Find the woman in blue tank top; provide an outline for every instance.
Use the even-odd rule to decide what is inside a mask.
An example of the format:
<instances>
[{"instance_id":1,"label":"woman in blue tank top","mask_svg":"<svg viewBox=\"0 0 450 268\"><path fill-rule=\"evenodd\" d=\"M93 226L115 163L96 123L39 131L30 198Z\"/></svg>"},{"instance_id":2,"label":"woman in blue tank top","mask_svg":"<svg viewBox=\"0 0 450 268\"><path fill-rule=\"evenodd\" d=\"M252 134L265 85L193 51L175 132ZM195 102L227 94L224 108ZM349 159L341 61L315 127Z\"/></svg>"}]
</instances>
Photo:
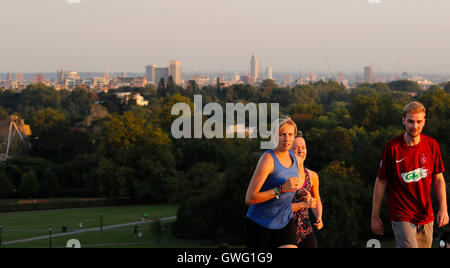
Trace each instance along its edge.
<instances>
[{"instance_id":1,"label":"woman in blue tank top","mask_svg":"<svg viewBox=\"0 0 450 268\"><path fill-rule=\"evenodd\" d=\"M296 227L293 220L292 201L296 190L304 183L299 180L298 162L296 156L290 150L297 132L296 124L289 117L285 117L274 123L272 136L272 140L278 138L275 143L275 149L268 151L262 155L255 170L247 190L246 197L246 204L250 206L247 215L248 220L247 225L247 246L253 248L290 247L296 247Z\"/></svg>"}]
</instances>

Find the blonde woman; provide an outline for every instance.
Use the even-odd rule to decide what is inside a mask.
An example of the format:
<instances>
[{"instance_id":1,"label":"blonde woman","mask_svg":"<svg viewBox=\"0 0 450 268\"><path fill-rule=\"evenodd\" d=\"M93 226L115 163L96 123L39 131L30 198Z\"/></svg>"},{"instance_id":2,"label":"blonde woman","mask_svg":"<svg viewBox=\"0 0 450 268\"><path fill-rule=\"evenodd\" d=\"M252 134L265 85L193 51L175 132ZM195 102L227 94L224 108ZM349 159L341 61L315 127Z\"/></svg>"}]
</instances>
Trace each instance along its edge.
<instances>
[{"instance_id":1,"label":"blonde woman","mask_svg":"<svg viewBox=\"0 0 450 268\"><path fill-rule=\"evenodd\" d=\"M284 117L275 122L272 127L272 140L275 145L273 150L270 150L262 155L258 163L248 187L245 200L246 204L250 206L247 215L247 247L252 248L296 248L296 227L293 220L292 201L295 193L303 183L298 177L298 160L294 153L290 151L297 131L297 125L288 117Z\"/></svg>"}]
</instances>

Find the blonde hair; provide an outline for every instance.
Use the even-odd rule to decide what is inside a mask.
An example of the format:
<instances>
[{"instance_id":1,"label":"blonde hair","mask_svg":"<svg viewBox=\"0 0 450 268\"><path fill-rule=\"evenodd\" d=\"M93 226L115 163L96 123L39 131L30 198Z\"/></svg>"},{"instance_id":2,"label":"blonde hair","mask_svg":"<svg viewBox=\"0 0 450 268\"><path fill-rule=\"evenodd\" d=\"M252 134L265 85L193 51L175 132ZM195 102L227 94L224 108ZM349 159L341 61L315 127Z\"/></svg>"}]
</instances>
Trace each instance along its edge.
<instances>
[{"instance_id":1,"label":"blonde hair","mask_svg":"<svg viewBox=\"0 0 450 268\"><path fill-rule=\"evenodd\" d=\"M273 146L273 150L274 149L278 146L279 140L279 134L280 130L289 125L295 126L294 127L294 134L297 134L297 126L295 122L288 116L284 116L272 122L271 131L271 142Z\"/></svg>"},{"instance_id":2,"label":"blonde hair","mask_svg":"<svg viewBox=\"0 0 450 268\"><path fill-rule=\"evenodd\" d=\"M413 102L411 102L406 105L403 110L403 118L404 116L405 118L407 113L411 113L415 114L416 113L420 113L422 112L426 114L426 109L422 103L415 101Z\"/></svg>"}]
</instances>

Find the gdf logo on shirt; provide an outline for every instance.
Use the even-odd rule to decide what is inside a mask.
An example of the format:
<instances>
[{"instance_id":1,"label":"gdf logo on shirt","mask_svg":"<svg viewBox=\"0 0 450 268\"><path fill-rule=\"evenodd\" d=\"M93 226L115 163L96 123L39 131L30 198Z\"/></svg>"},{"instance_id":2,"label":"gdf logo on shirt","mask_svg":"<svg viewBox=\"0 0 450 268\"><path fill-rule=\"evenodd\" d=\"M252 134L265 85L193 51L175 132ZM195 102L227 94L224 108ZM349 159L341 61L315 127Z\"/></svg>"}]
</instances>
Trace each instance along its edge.
<instances>
[{"instance_id":1,"label":"gdf logo on shirt","mask_svg":"<svg viewBox=\"0 0 450 268\"><path fill-rule=\"evenodd\" d=\"M417 169L406 173L402 173L401 176L404 182L406 183L417 182L424 178L426 178L428 175L428 170L423 168L419 168Z\"/></svg>"}]
</instances>

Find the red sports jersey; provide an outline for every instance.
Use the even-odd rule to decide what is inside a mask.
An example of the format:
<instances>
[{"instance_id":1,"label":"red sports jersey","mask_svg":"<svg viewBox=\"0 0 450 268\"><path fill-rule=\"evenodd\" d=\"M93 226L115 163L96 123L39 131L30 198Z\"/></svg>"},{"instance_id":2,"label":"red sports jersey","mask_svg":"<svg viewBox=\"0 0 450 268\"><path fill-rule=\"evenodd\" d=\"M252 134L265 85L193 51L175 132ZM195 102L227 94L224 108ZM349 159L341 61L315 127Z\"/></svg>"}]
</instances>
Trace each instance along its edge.
<instances>
[{"instance_id":1,"label":"red sports jersey","mask_svg":"<svg viewBox=\"0 0 450 268\"><path fill-rule=\"evenodd\" d=\"M434 216L431 201L431 186L433 179L433 175L445 172L439 146L436 140L421 133L420 143L414 146L408 146L405 142L402 135L393 139L385 145L378 173L378 178L382 180L389 180L387 200L387 204L391 221L405 221L420 225L426 224L434 220Z\"/></svg>"}]
</instances>

